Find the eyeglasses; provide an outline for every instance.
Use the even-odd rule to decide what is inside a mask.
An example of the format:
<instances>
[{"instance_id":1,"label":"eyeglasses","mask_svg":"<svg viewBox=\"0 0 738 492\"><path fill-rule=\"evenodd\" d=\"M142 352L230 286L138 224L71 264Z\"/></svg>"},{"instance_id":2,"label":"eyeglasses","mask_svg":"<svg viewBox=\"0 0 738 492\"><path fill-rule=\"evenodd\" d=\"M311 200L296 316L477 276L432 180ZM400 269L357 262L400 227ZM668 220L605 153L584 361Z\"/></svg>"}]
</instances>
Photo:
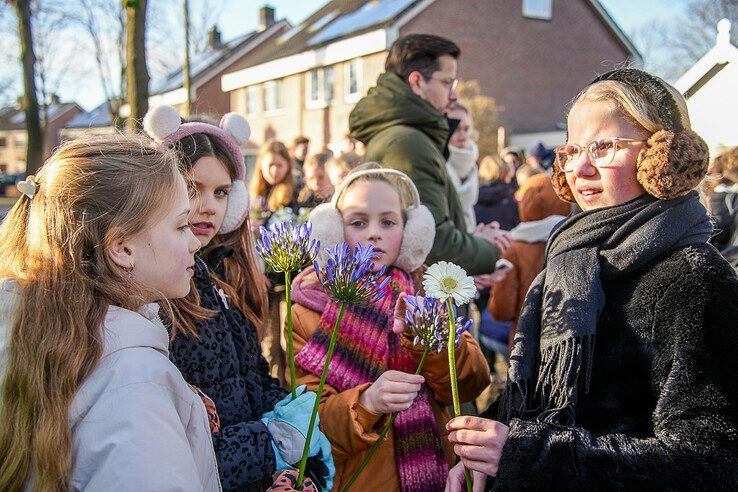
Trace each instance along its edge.
<instances>
[{"instance_id":1,"label":"eyeglasses","mask_svg":"<svg viewBox=\"0 0 738 492\"><path fill-rule=\"evenodd\" d=\"M427 79L432 79L437 80L440 82L449 89L449 92L455 90L456 88L458 83L458 79L452 78L441 78L433 76L432 75L427 77L423 76Z\"/></svg>"},{"instance_id":2,"label":"eyeglasses","mask_svg":"<svg viewBox=\"0 0 738 492\"><path fill-rule=\"evenodd\" d=\"M609 166L613 162L616 152L627 144L642 143L646 142L646 140L633 139L616 137L601 137L590 142L583 148L577 144L571 143L554 149L556 157L556 165L565 172L572 172L576 163L582 155L582 151L586 149L589 155L590 160L593 165L598 168Z\"/></svg>"}]
</instances>

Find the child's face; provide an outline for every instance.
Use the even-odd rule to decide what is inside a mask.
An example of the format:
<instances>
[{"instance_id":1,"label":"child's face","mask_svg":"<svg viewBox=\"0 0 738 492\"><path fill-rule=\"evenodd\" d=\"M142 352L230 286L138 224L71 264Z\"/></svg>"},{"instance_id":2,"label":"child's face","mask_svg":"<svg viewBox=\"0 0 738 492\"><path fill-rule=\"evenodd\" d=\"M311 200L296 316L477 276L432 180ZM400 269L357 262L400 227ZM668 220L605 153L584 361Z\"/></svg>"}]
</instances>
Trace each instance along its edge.
<instances>
[{"instance_id":1,"label":"child's face","mask_svg":"<svg viewBox=\"0 0 738 492\"><path fill-rule=\"evenodd\" d=\"M190 211L189 223L191 230L200 242L202 247L206 246L219 231L224 219L228 202L228 197L232 184L231 178L225 165L215 157L206 156L199 159L192 168L192 178L197 191L190 196Z\"/></svg>"},{"instance_id":2,"label":"child's face","mask_svg":"<svg viewBox=\"0 0 738 492\"><path fill-rule=\"evenodd\" d=\"M147 230L127 241L134 267L132 273L136 281L151 289L160 293L164 298L171 299L185 297L190 291L190 279L194 272L194 254L200 247L200 242L191 231L188 223L189 199L184 179L180 177L174 202L170 210Z\"/></svg>"},{"instance_id":3,"label":"child's face","mask_svg":"<svg viewBox=\"0 0 738 492\"><path fill-rule=\"evenodd\" d=\"M327 197L333 194L333 186L324 168L314 165L303 167L305 185L313 192L322 197Z\"/></svg>"},{"instance_id":4,"label":"child's face","mask_svg":"<svg viewBox=\"0 0 738 492\"><path fill-rule=\"evenodd\" d=\"M275 153L267 153L262 159L260 163L260 169L265 180L271 185L279 184L283 181L290 170L290 163L280 155Z\"/></svg>"},{"instance_id":5,"label":"child's face","mask_svg":"<svg viewBox=\"0 0 738 492\"><path fill-rule=\"evenodd\" d=\"M350 186L343 195L341 211L344 227L345 240L352 250L358 242L363 245L372 244L381 256L373 262L375 268L392 265L399 255L402 242L404 227L400 198L398 193L390 184L380 181L360 181Z\"/></svg>"}]
</instances>

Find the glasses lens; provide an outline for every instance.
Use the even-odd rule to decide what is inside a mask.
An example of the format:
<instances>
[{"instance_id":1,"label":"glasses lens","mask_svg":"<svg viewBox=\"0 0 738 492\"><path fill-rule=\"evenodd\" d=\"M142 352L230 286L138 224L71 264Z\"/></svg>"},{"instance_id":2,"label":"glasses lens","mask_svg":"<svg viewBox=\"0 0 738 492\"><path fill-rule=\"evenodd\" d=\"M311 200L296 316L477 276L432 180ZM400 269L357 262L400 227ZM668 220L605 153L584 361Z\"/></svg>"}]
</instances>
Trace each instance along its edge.
<instances>
[{"instance_id":1,"label":"glasses lens","mask_svg":"<svg viewBox=\"0 0 738 492\"><path fill-rule=\"evenodd\" d=\"M568 172L572 170L573 166L580 154L580 147L574 144L569 144L555 149L555 152L559 166L563 171Z\"/></svg>"},{"instance_id":2,"label":"glasses lens","mask_svg":"<svg viewBox=\"0 0 738 492\"><path fill-rule=\"evenodd\" d=\"M590 143L588 149L595 162L595 165L600 166L605 166L610 164L613 160L616 149L616 143L614 138L601 138Z\"/></svg>"}]
</instances>

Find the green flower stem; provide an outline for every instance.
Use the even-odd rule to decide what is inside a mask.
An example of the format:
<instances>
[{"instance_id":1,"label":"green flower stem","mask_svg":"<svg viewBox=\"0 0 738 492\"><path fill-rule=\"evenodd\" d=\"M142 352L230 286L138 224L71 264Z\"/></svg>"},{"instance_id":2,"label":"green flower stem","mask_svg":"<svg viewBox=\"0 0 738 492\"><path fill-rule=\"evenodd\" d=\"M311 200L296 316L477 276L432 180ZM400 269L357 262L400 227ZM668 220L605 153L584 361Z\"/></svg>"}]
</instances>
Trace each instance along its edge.
<instances>
[{"instance_id":1,"label":"green flower stem","mask_svg":"<svg viewBox=\"0 0 738 492\"><path fill-rule=\"evenodd\" d=\"M447 348L452 395L454 412L454 417L459 417L461 413L458 391L458 386L455 359L456 322L453 308L452 297L446 299L449 321L449 336ZM467 490L467 492L472 492L472 482L470 472L465 466L464 468Z\"/></svg>"},{"instance_id":2,"label":"green flower stem","mask_svg":"<svg viewBox=\"0 0 738 492\"><path fill-rule=\"evenodd\" d=\"M338 316L332 332L326 357L320 380L316 394L315 402L312 411L305 443L299 467L299 472L296 485L298 489L301 487L304 479L310 444L318 412L320 402L327 374L337 337L339 327L347 306L347 302L342 302Z\"/></svg>"},{"instance_id":3,"label":"green flower stem","mask_svg":"<svg viewBox=\"0 0 738 492\"><path fill-rule=\"evenodd\" d=\"M394 423L398 413L394 411L391 416L387 424L386 424L379 437L367 454L361 464L358 470L354 474L346 485L342 488L340 492L347 492L359 476L384 440L389 431L392 427ZM429 347L425 347L424 351L417 369L414 375L420 375L429 351Z\"/></svg>"},{"instance_id":4,"label":"green flower stem","mask_svg":"<svg viewBox=\"0 0 738 492\"><path fill-rule=\"evenodd\" d=\"M285 278L285 287L287 310L286 315L287 337L288 355L290 370L290 380L292 400L296 399L296 375L294 353L293 337L291 288L291 272L285 270L284 274Z\"/></svg>"}]
</instances>

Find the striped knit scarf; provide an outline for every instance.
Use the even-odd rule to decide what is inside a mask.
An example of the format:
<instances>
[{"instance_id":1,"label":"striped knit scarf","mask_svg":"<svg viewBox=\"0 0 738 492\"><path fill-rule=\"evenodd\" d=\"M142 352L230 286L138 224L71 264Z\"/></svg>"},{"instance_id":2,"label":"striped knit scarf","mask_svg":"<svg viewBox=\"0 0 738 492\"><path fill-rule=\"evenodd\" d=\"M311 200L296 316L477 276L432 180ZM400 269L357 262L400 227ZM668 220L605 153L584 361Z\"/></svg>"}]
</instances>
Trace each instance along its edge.
<instances>
[{"instance_id":1,"label":"striped knit scarf","mask_svg":"<svg viewBox=\"0 0 738 492\"><path fill-rule=\"evenodd\" d=\"M348 306L343 317L326 381L339 391L344 391L368 382L373 382L386 370L396 370L414 374L417 364L409 353L402 348L400 337L391 331L395 303L401 292L413 293L411 276L399 269L393 267L390 271L392 279L388 287L393 291L377 303L365 306ZM424 384L411 407L399 413L393 426L396 461L402 491L416 491L443 490L448 472L447 462L442 450L441 439L431 405L432 394ZM328 301L318 327L302 350L295 356L296 363L305 370L318 376L322 372L331 333L338 315L340 305L333 301ZM300 302L297 295L295 301Z\"/></svg>"}]
</instances>

